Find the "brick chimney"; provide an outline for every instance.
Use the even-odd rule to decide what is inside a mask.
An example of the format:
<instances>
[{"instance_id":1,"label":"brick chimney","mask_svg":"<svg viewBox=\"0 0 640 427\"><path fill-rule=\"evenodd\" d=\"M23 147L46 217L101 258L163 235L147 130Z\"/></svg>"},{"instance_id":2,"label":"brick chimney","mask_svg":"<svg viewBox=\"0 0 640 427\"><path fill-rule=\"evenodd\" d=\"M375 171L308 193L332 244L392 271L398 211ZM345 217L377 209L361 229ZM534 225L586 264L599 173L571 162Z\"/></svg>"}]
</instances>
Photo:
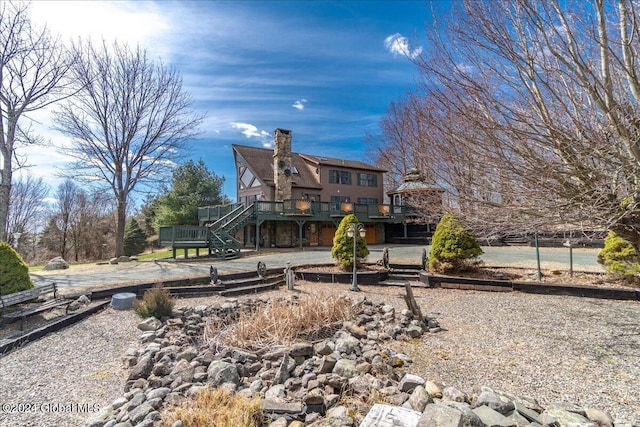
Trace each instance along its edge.
<instances>
[{"instance_id":1,"label":"brick chimney","mask_svg":"<svg viewBox=\"0 0 640 427\"><path fill-rule=\"evenodd\" d=\"M274 132L274 155L273 153L274 165L275 201L281 201L292 198L292 180L291 173L292 159L291 150L292 132L288 130L278 128Z\"/></svg>"}]
</instances>

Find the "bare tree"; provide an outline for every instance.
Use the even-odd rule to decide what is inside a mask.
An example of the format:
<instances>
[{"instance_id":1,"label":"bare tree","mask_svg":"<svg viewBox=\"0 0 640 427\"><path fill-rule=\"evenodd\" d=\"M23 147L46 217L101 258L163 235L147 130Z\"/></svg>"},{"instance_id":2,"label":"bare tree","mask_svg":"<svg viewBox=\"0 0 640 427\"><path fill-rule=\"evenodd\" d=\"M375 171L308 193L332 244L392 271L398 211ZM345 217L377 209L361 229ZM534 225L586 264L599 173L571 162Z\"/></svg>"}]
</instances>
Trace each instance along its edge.
<instances>
[{"instance_id":1,"label":"bare tree","mask_svg":"<svg viewBox=\"0 0 640 427\"><path fill-rule=\"evenodd\" d=\"M78 222L79 213L78 211L79 199L84 198L85 194L73 181L66 179L58 188L56 194L57 201L54 210L56 219L57 227L59 231L59 254L62 258L67 259L67 252L69 248L70 232L71 228Z\"/></svg>"},{"instance_id":2,"label":"bare tree","mask_svg":"<svg viewBox=\"0 0 640 427\"><path fill-rule=\"evenodd\" d=\"M18 248L20 253L25 253L26 249L31 246L25 244L30 240L34 239L42 225L41 220L46 214L46 209L43 202L48 195L49 191L49 186L40 178L36 178L31 175L27 175L26 177L17 179L11 187L11 196L6 230L7 242Z\"/></svg>"},{"instance_id":3,"label":"bare tree","mask_svg":"<svg viewBox=\"0 0 640 427\"><path fill-rule=\"evenodd\" d=\"M21 144L34 143L38 141L30 132L29 126L22 125L24 117L29 113L41 109L58 100L63 96L65 89L61 83L72 60L64 50L58 39L52 38L46 28L37 28L33 27L27 14L27 4L2 1L0 6L0 158L2 162L0 166L0 241L7 241L7 226L13 173L17 166L16 148Z\"/></svg>"},{"instance_id":4,"label":"bare tree","mask_svg":"<svg viewBox=\"0 0 640 427\"><path fill-rule=\"evenodd\" d=\"M413 96L420 100L424 140L419 141L440 182L453 197L453 202L467 217L489 229L493 227L527 230L558 227L593 227L613 229L639 248L640 244L640 79L637 73L640 50L640 15L636 3L629 0L604 1L516 0L467 0L453 3L451 20L428 33L431 49L416 61L423 83Z\"/></svg>"},{"instance_id":5,"label":"bare tree","mask_svg":"<svg viewBox=\"0 0 640 427\"><path fill-rule=\"evenodd\" d=\"M52 255L61 256L66 259L72 258L76 261L104 258L106 251L113 248L115 218L113 204L108 196L98 190L91 195L68 179L58 187L56 194L57 201L48 218L47 226L42 234L41 243Z\"/></svg>"},{"instance_id":6,"label":"bare tree","mask_svg":"<svg viewBox=\"0 0 640 427\"><path fill-rule=\"evenodd\" d=\"M183 90L181 77L177 71L150 60L144 50L115 43L110 46L105 43L97 47L89 42L74 47L80 59L72 69L71 74L79 92L54 114L57 128L72 139L67 153L74 158L74 163L63 173L67 177L108 187L115 197L117 216L115 256L122 255L127 207L133 192L141 187L154 184L165 178L182 154L188 141L195 136L202 117L193 114L191 110L191 99Z\"/></svg>"}]
</instances>

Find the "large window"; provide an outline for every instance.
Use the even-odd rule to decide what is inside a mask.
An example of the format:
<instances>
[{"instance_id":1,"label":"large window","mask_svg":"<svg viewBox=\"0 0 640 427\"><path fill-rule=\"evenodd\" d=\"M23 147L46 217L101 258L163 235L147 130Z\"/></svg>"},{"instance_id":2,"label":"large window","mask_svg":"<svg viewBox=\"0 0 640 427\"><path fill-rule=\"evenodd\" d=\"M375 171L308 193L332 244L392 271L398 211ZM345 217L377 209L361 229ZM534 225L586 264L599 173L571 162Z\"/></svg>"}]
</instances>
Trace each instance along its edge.
<instances>
[{"instance_id":1,"label":"large window","mask_svg":"<svg viewBox=\"0 0 640 427\"><path fill-rule=\"evenodd\" d=\"M358 176L358 185L360 186L373 187L377 187L377 175L375 174L359 173Z\"/></svg>"},{"instance_id":2,"label":"large window","mask_svg":"<svg viewBox=\"0 0 640 427\"><path fill-rule=\"evenodd\" d=\"M376 198L358 198L357 204L368 204L373 205L378 204L378 199Z\"/></svg>"},{"instance_id":3,"label":"large window","mask_svg":"<svg viewBox=\"0 0 640 427\"><path fill-rule=\"evenodd\" d=\"M351 172L347 171L335 170L331 169L329 172L329 182L333 184L338 184L351 185L352 181L351 180Z\"/></svg>"}]
</instances>

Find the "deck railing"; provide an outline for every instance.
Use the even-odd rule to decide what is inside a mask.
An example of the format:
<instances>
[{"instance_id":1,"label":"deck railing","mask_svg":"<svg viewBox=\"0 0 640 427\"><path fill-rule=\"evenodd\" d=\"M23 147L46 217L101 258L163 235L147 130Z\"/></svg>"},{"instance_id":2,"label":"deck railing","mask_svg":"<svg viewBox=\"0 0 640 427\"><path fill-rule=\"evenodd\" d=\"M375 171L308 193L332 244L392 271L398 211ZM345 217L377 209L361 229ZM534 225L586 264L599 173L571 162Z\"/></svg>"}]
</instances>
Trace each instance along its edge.
<instances>
[{"instance_id":1,"label":"deck railing","mask_svg":"<svg viewBox=\"0 0 640 427\"><path fill-rule=\"evenodd\" d=\"M405 207L386 204L361 204L350 202L318 202L305 199L289 199L284 201L254 201L254 212L257 217L263 217L267 219L276 219L294 216L303 216L311 220L330 220L353 213L362 221L371 220L386 220L398 222L403 219L405 212ZM199 217L200 223L212 222L217 220L237 207L238 204L230 205L199 208Z\"/></svg>"},{"instance_id":2,"label":"deck railing","mask_svg":"<svg viewBox=\"0 0 640 427\"><path fill-rule=\"evenodd\" d=\"M231 204L201 207L198 208L198 213L199 223L202 224L215 221L223 217L235 209L241 204Z\"/></svg>"},{"instance_id":3,"label":"deck railing","mask_svg":"<svg viewBox=\"0 0 640 427\"><path fill-rule=\"evenodd\" d=\"M208 228L200 226L164 226L159 228L159 244L162 246L178 246L182 245L199 244L204 246L208 241ZM189 246L193 248L197 246Z\"/></svg>"}]
</instances>

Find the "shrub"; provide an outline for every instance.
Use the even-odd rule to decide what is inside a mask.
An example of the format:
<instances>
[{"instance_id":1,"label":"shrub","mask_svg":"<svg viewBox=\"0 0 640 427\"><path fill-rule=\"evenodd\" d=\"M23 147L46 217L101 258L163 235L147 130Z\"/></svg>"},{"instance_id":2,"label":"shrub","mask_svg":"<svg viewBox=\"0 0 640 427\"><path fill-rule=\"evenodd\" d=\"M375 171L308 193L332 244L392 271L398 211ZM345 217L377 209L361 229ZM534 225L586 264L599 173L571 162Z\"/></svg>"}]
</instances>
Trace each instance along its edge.
<instances>
[{"instance_id":1,"label":"shrub","mask_svg":"<svg viewBox=\"0 0 640 427\"><path fill-rule=\"evenodd\" d=\"M431 250L429 254L428 264L430 269L440 272L448 272L461 270L470 266L468 261L482 254L483 252L478 243L474 234L463 225L459 218L450 213L444 215L439 222L433 237Z\"/></svg>"},{"instance_id":2,"label":"shrub","mask_svg":"<svg viewBox=\"0 0 640 427\"><path fill-rule=\"evenodd\" d=\"M146 234L135 218L132 218L125 229L124 242L124 255L129 256L136 255L143 252L145 250L147 242L147 238Z\"/></svg>"},{"instance_id":3,"label":"shrub","mask_svg":"<svg viewBox=\"0 0 640 427\"><path fill-rule=\"evenodd\" d=\"M355 215L349 214L343 218L336 231L333 242L332 255L337 261L340 267L345 270L350 270L353 266L353 238L348 236L347 231L352 223L358 224L359 222ZM366 239L358 234L356 238L356 263L358 259L363 260L369 253L366 243Z\"/></svg>"},{"instance_id":4,"label":"shrub","mask_svg":"<svg viewBox=\"0 0 640 427\"><path fill-rule=\"evenodd\" d=\"M598 253L598 262L604 265L608 273L622 278L630 282L638 282L640 271L640 256L632 244L618 235L614 231L609 231L604 242L604 248Z\"/></svg>"},{"instance_id":5,"label":"shrub","mask_svg":"<svg viewBox=\"0 0 640 427\"><path fill-rule=\"evenodd\" d=\"M195 394L195 398L183 406L170 409L164 418L163 425L167 427L174 425L179 419L184 427L219 426L232 427L259 427L263 425L262 403L259 397L250 399L239 394L232 394L226 389L222 387L215 388L204 387Z\"/></svg>"},{"instance_id":6,"label":"shrub","mask_svg":"<svg viewBox=\"0 0 640 427\"><path fill-rule=\"evenodd\" d=\"M166 288L162 288L159 284L153 288L145 292L142 300L140 301L136 300L134 307L136 313L143 318L154 317L158 319L165 317L171 316L175 302Z\"/></svg>"},{"instance_id":7,"label":"shrub","mask_svg":"<svg viewBox=\"0 0 640 427\"><path fill-rule=\"evenodd\" d=\"M35 287L28 273L28 267L19 254L6 242L0 242L0 295L6 295Z\"/></svg>"}]
</instances>

